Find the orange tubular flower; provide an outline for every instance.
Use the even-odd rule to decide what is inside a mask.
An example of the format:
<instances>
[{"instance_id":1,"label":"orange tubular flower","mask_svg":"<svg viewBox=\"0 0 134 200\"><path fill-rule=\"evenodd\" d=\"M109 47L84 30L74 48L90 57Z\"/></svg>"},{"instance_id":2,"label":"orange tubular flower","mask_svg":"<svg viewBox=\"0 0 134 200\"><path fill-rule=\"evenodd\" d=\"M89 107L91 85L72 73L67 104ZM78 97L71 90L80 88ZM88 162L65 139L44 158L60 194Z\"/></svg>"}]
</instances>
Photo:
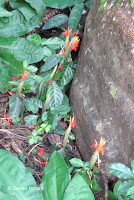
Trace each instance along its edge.
<instances>
[{"instance_id":1,"label":"orange tubular flower","mask_svg":"<svg viewBox=\"0 0 134 200\"><path fill-rule=\"evenodd\" d=\"M78 36L74 36L73 40L74 38L74 40L71 46L71 50L77 51L77 46L78 48L79 42L80 40Z\"/></svg>"},{"instance_id":2,"label":"orange tubular flower","mask_svg":"<svg viewBox=\"0 0 134 200\"><path fill-rule=\"evenodd\" d=\"M28 72L24 72L24 73L19 75L21 78L21 80L23 83L26 78L31 78L28 76Z\"/></svg>"},{"instance_id":3,"label":"orange tubular flower","mask_svg":"<svg viewBox=\"0 0 134 200\"><path fill-rule=\"evenodd\" d=\"M105 145L106 141L105 139L101 138L100 142L97 142L95 139L95 144L94 144L89 148L95 147L96 151L95 149L94 155L93 153L91 160L90 161L90 168L91 170L94 166L97 160L98 167L100 170L100 166L101 160L99 158L99 154L100 152L103 157L104 153L104 148L106 147L102 147Z\"/></svg>"},{"instance_id":4,"label":"orange tubular flower","mask_svg":"<svg viewBox=\"0 0 134 200\"><path fill-rule=\"evenodd\" d=\"M71 32L72 30L71 28L70 30L68 26L68 30L66 30L64 29L65 32L61 35L64 36L65 34L66 37L71 35L73 33Z\"/></svg>"},{"instance_id":5,"label":"orange tubular flower","mask_svg":"<svg viewBox=\"0 0 134 200\"><path fill-rule=\"evenodd\" d=\"M51 83L53 82L49 81L49 85L53 84Z\"/></svg>"},{"instance_id":6,"label":"orange tubular flower","mask_svg":"<svg viewBox=\"0 0 134 200\"><path fill-rule=\"evenodd\" d=\"M99 154L101 152L102 157L104 154L104 148L106 147L102 147L105 145L106 141L105 139L101 138L100 142L97 142L95 139L95 144L94 144L89 148L95 147L96 149L96 151L98 151Z\"/></svg>"},{"instance_id":7,"label":"orange tubular flower","mask_svg":"<svg viewBox=\"0 0 134 200\"><path fill-rule=\"evenodd\" d=\"M58 73L59 69L63 69L62 68L60 63L57 70Z\"/></svg>"},{"instance_id":8,"label":"orange tubular flower","mask_svg":"<svg viewBox=\"0 0 134 200\"><path fill-rule=\"evenodd\" d=\"M69 120L66 120L69 122L69 126L73 128L75 128L75 124L76 120L74 120L74 116L72 119L71 117L71 115Z\"/></svg>"},{"instance_id":9,"label":"orange tubular flower","mask_svg":"<svg viewBox=\"0 0 134 200\"><path fill-rule=\"evenodd\" d=\"M4 118L5 119L9 122L10 122L14 119L13 118L9 118L8 115L8 113L4 113L4 115L2 115Z\"/></svg>"}]
</instances>

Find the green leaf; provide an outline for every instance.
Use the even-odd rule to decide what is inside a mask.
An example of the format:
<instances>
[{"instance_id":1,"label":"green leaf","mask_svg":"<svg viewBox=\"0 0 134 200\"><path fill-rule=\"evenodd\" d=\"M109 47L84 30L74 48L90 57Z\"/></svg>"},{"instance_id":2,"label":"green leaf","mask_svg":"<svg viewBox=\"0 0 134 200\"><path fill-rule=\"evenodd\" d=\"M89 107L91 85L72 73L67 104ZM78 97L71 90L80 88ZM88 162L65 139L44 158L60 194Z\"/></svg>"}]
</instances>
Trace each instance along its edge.
<instances>
[{"instance_id":1,"label":"green leaf","mask_svg":"<svg viewBox=\"0 0 134 200\"><path fill-rule=\"evenodd\" d=\"M92 180L90 182L91 186L92 184L92 189L93 191L97 191L98 192L103 190L99 187L99 186L96 180L96 176L94 175Z\"/></svg>"},{"instance_id":2,"label":"green leaf","mask_svg":"<svg viewBox=\"0 0 134 200\"><path fill-rule=\"evenodd\" d=\"M62 46L64 46L64 41L57 37L52 37L48 39L43 38L42 41L42 45L45 45L52 49L58 49Z\"/></svg>"},{"instance_id":3,"label":"green leaf","mask_svg":"<svg viewBox=\"0 0 134 200\"><path fill-rule=\"evenodd\" d=\"M45 59L44 63L45 61L46 63L47 57L50 57L54 54L56 54L56 52L52 53L54 52L47 47L45 46L43 47L42 48L44 53ZM44 39L43 37L42 41ZM43 59L44 61L44 58Z\"/></svg>"},{"instance_id":4,"label":"green leaf","mask_svg":"<svg viewBox=\"0 0 134 200\"><path fill-rule=\"evenodd\" d=\"M37 3L36 8L37 6L40 10L41 11L37 13L35 9L33 9L30 5L23 1L15 2L12 1L10 0L10 4L13 6L17 7L17 9L10 12L13 15L7 18L1 18L0 27L0 37L8 37L15 36L13 37L20 36L33 30L42 20L44 15L45 9L45 5L42 0L39 0L41 1ZM36 1L29 1L32 2L34 5ZM17 4L17 5L15 4L16 2ZM13 4L14 3L14 6Z\"/></svg>"},{"instance_id":5,"label":"green leaf","mask_svg":"<svg viewBox=\"0 0 134 200\"><path fill-rule=\"evenodd\" d=\"M84 7L84 4L82 3L78 3L80 4L76 4L72 9L69 17L68 23L68 27L73 30L72 31L72 32L76 31L78 24L81 18Z\"/></svg>"},{"instance_id":6,"label":"green leaf","mask_svg":"<svg viewBox=\"0 0 134 200\"><path fill-rule=\"evenodd\" d=\"M72 79L74 74L74 70L70 67L70 63L65 69L59 81L59 86L62 87L68 84Z\"/></svg>"},{"instance_id":7,"label":"green leaf","mask_svg":"<svg viewBox=\"0 0 134 200\"><path fill-rule=\"evenodd\" d=\"M62 103L66 106L69 106L69 97L68 99L67 95L64 94L64 102Z\"/></svg>"},{"instance_id":8,"label":"green leaf","mask_svg":"<svg viewBox=\"0 0 134 200\"><path fill-rule=\"evenodd\" d=\"M63 99L63 95L61 90L57 84L53 81L51 85L48 86L47 95L47 96L50 95L49 104L49 108L52 107L54 107L60 104L62 104Z\"/></svg>"},{"instance_id":9,"label":"green leaf","mask_svg":"<svg viewBox=\"0 0 134 200\"><path fill-rule=\"evenodd\" d=\"M120 185L118 190L120 194L126 195L128 190L132 187L134 186L134 180L127 180L129 181L125 181Z\"/></svg>"},{"instance_id":10,"label":"green leaf","mask_svg":"<svg viewBox=\"0 0 134 200\"><path fill-rule=\"evenodd\" d=\"M63 199L64 200L80 200L82 199L87 200L91 199L89 200L94 200L94 198L93 194L91 190L84 180L83 179L79 174L76 174L72 180L69 184L66 190L65 189L65 193Z\"/></svg>"},{"instance_id":11,"label":"green leaf","mask_svg":"<svg viewBox=\"0 0 134 200\"><path fill-rule=\"evenodd\" d=\"M25 117L24 116L25 125L30 126L36 125L38 117L38 115L29 115Z\"/></svg>"},{"instance_id":12,"label":"green leaf","mask_svg":"<svg viewBox=\"0 0 134 200\"><path fill-rule=\"evenodd\" d=\"M5 8L1 7L0 8L0 18L3 17L8 17L12 16L12 13L8 12Z\"/></svg>"},{"instance_id":13,"label":"green leaf","mask_svg":"<svg viewBox=\"0 0 134 200\"><path fill-rule=\"evenodd\" d=\"M42 48L30 41L24 38L19 38L11 37L9 38L0 38L0 47L6 49L9 53L13 54L16 59L22 61L27 60L29 64L38 62L43 59L44 55L43 53L44 53Z\"/></svg>"},{"instance_id":14,"label":"green leaf","mask_svg":"<svg viewBox=\"0 0 134 200\"><path fill-rule=\"evenodd\" d=\"M25 69L27 70L34 73L35 72L39 69L38 68L32 65L30 65Z\"/></svg>"},{"instance_id":15,"label":"green leaf","mask_svg":"<svg viewBox=\"0 0 134 200\"><path fill-rule=\"evenodd\" d=\"M33 103L37 106L39 107L37 108L43 108L43 104L42 101L36 98L32 97L33 98L30 98Z\"/></svg>"},{"instance_id":16,"label":"green leaf","mask_svg":"<svg viewBox=\"0 0 134 200\"><path fill-rule=\"evenodd\" d=\"M57 114L51 114L48 119L48 124L51 125L51 130L54 130L58 124L59 122L59 118Z\"/></svg>"},{"instance_id":17,"label":"green leaf","mask_svg":"<svg viewBox=\"0 0 134 200\"><path fill-rule=\"evenodd\" d=\"M106 168L111 172L111 173L119 178L127 179L130 178L134 178L134 174L132 172L128 167L123 164L119 163L114 163L110 165Z\"/></svg>"},{"instance_id":18,"label":"green leaf","mask_svg":"<svg viewBox=\"0 0 134 200\"><path fill-rule=\"evenodd\" d=\"M45 72L49 70L58 64L60 60L60 58L58 58L54 55L50 57L49 57L45 63L41 68L40 73Z\"/></svg>"},{"instance_id":19,"label":"green leaf","mask_svg":"<svg viewBox=\"0 0 134 200\"><path fill-rule=\"evenodd\" d=\"M110 88L109 92L113 98L114 100L116 97L117 92L117 88L115 88L115 87L111 85Z\"/></svg>"},{"instance_id":20,"label":"green leaf","mask_svg":"<svg viewBox=\"0 0 134 200\"><path fill-rule=\"evenodd\" d=\"M73 167L84 167L83 161L77 158L73 158L70 160L69 161Z\"/></svg>"},{"instance_id":21,"label":"green leaf","mask_svg":"<svg viewBox=\"0 0 134 200\"><path fill-rule=\"evenodd\" d=\"M114 194L112 194L114 193L108 190L108 196L109 200L115 200L116 198Z\"/></svg>"},{"instance_id":22,"label":"green leaf","mask_svg":"<svg viewBox=\"0 0 134 200\"><path fill-rule=\"evenodd\" d=\"M38 15L43 15L44 16L45 9L45 5L42 0L33 0L35 1L28 0L24 0L27 2L32 6L30 7L33 7L36 11Z\"/></svg>"},{"instance_id":23,"label":"green leaf","mask_svg":"<svg viewBox=\"0 0 134 200\"><path fill-rule=\"evenodd\" d=\"M44 169L44 171L41 186L42 187L44 188L42 192L45 200L61 200L63 196L65 189L67 186L70 180L70 177L69 172L64 160L63 159L58 152L55 151L51 156L49 161L47 165Z\"/></svg>"},{"instance_id":24,"label":"green leaf","mask_svg":"<svg viewBox=\"0 0 134 200\"><path fill-rule=\"evenodd\" d=\"M129 195L133 195L134 193L134 186L133 186L130 188L129 189L127 192L127 197Z\"/></svg>"},{"instance_id":25,"label":"green leaf","mask_svg":"<svg viewBox=\"0 0 134 200\"><path fill-rule=\"evenodd\" d=\"M15 59L13 55L7 52L0 50L0 71L2 66L3 69L4 67L4 71L5 69L7 74L8 72L11 76L12 75L16 76L24 72L24 68L22 64L17 60ZM0 73L1 75L1 79L3 79L3 75L4 74Z\"/></svg>"},{"instance_id":26,"label":"green leaf","mask_svg":"<svg viewBox=\"0 0 134 200\"><path fill-rule=\"evenodd\" d=\"M0 184L1 192L3 192L12 197L14 197L11 199L24 200L28 199L29 200L38 199L43 200L43 197L41 191L37 185L33 177L28 169L26 169L22 162L14 155L4 150L0 150ZM9 200L11 198L7 198L6 200L8 199ZM5 200L3 199L3 198L0 199Z\"/></svg>"},{"instance_id":27,"label":"green leaf","mask_svg":"<svg viewBox=\"0 0 134 200\"><path fill-rule=\"evenodd\" d=\"M42 120L44 123L47 119L47 112L43 112L42 116Z\"/></svg>"},{"instance_id":28,"label":"green leaf","mask_svg":"<svg viewBox=\"0 0 134 200\"><path fill-rule=\"evenodd\" d=\"M120 194L118 190L120 185L122 184L121 180L118 180L114 186L113 192L116 198L118 198L118 197Z\"/></svg>"},{"instance_id":29,"label":"green leaf","mask_svg":"<svg viewBox=\"0 0 134 200\"><path fill-rule=\"evenodd\" d=\"M56 1L58 0L43 0L46 5L46 7L57 8L58 9L62 9L73 6L75 2L75 0L65 0L67 1L60 0Z\"/></svg>"},{"instance_id":30,"label":"green leaf","mask_svg":"<svg viewBox=\"0 0 134 200\"><path fill-rule=\"evenodd\" d=\"M26 99L25 102L26 109L30 112L31 111L35 114L36 112L37 114L39 109L38 106L30 99Z\"/></svg>"},{"instance_id":31,"label":"green leaf","mask_svg":"<svg viewBox=\"0 0 134 200\"><path fill-rule=\"evenodd\" d=\"M68 20L68 16L65 14L59 14L57 15L56 15L50 19L46 22L42 29L44 30L49 29L56 27L57 27L63 24Z\"/></svg>"},{"instance_id":32,"label":"green leaf","mask_svg":"<svg viewBox=\"0 0 134 200\"><path fill-rule=\"evenodd\" d=\"M13 197L12 197L9 195L0 191L0 199L4 200L8 200L6 199L11 200L17 200Z\"/></svg>"},{"instance_id":33,"label":"green leaf","mask_svg":"<svg viewBox=\"0 0 134 200\"><path fill-rule=\"evenodd\" d=\"M58 115L64 115L68 113L69 111L70 113L71 108L69 106L61 105L57 105L55 108Z\"/></svg>"},{"instance_id":34,"label":"green leaf","mask_svg":"<svg viewBox=\"0 0 134 200\"><path fill-rule=\"evenodd\" d=\"M34 17L35 11L30 5L25 2L21 0L18 2L13 0L9 0L10 5L13 9L17 9L21 12L19 13L22 13L24 17L25 17L28 22L29 22L32 17Z\"/></svg>"},{"instance_id":35,"label":"green leaf","mask_svg":"<svg viewBox=\"0 0 134 200\"><path fill-rule=\"evenodd\" d=\"M31 41L36 44L39 45L41 44L41 39L40 35L34 33L30 35L26 38L30 41Z\"/></svg>"},{"instance_id":36,"label":"green leaf","mask_svg":"<svg viewBox=\"0 0 134 200\"><path fill-rule=\"evenodd\" d=\"M21 112L21 108L22 104L20 99L18 99L20 98L15 95L17 94L15 94L11 96L9 102L9 115L11 118L15 118L19 116Z\"/></svg>"},{"instance_id":37,"label":"green leaf","mask_svg":"<svg viewBox=\"0 0 134 200\"><path fill-rule=\"evenodd\" d=\"M134 7L134 0L131 0L131 4L130 4L133 9Z\"/></svg>"},{"instance_id":38,"label":"green leaf","mask_svg":"<svg viewBox=\"0 0 134 200\"><path fill-rule=\"evenodd\" d=\"M58 134L59 135L65 135L65 134L64 130L60 124L58 124L58 125L54 131L54 133Z\"/></svg>"},{"instance_id":39,"label":"green leaf","mask_svg":"<svg viewBox=\"0 0 134 200\"><path fill-rule=\"evenodd\" d=\"M132 171L134 174L134 160L131 160L131 165Z\"/></svg>"}]
</instances>

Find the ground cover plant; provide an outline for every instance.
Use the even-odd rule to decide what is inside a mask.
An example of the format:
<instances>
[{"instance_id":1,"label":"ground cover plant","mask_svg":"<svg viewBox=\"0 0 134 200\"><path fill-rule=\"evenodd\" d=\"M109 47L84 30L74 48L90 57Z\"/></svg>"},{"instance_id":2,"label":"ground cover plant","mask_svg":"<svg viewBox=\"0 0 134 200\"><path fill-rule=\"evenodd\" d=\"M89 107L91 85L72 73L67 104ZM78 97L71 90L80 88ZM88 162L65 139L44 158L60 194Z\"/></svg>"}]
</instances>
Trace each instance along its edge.
<instances>
[{"instance_id":1,"label":"ground cover plant","mask_svg":"<svg viewBox=\"0 0 134 200\"><path fill-rule=\"evenodd\" d=\"M6 150L0 149L0 177L0 199L7 199L11 200L20 199L49 199L62 200L81 199L95 199L93 192L98 192L103 189L97 184L97 174L100 168L100 162L99 154L104 155L104 151L105 139L101 138L99 143L95 139L95 143L91 147L95 147L95 151L89 162L84 162L74 154L72 155L70 152L74 153L73 148L68 141L75 138L71 131L75 126L77 122L75 118L68 115L71 110L69 103L69 99L66 93L73 78L74 72L77 66L77 60L72 59L72 52L76 52L80 44L79 31L80 25L79 23L84 7L89 10L93 1L75 0L66 0L65 2L61 0L37 0L33 1L27 0L10 0L8 1L0 0L0 72L1 76L0 85L0 91L3 95L8 94L9 99L4 106L4 111L1 116L9 126L30 128L30 134L25 134L19 136L15 133L20 140L24 138L23 151L21 151L20 144L16 143L16 139L11 139L12 148L16 150L17 154L13 155L5 144L1 143ZM41 31L50 29L55 27L59 27L67 21L68 27L61 27L62 34L58 37L42 38L39 34L35 33L29 34L26 38L24 35L34 29L42 20L47 7L59 9L64 9L70 6L70 11L69 16L65 14L60 13L48 20L45 24L41 24ZM119 198L130 199L134 199L133 194L133 181L122 182L118 181L112 194L109 190L109 198L114 199ZM54 133L59 134L63 139L59 142L55 142L53 146L46 153L42 147L44 142L44 138ZM37 166L43 169L43 173L38 175L35 169L26 164L31 162L28 155L31 155ZM115 193L120 186L129 188L126 192ZM118 175L119 178L123 178L124 174L127 174L128 168L120 164L124 171L122 176ZM14 137L11 131L3 129L4 132L8 134L8 137ZM64 127L60 123L64 121L70 124L64 131ZM132 162L132 171L127 178L133 178L133 160ZM30 148L26 156L24 148ZM107 168L112 172L112 165ZM95 165L97 161L98 169ZM121 170L117 173L122 174Z\"/></svg>"}]
</instances>

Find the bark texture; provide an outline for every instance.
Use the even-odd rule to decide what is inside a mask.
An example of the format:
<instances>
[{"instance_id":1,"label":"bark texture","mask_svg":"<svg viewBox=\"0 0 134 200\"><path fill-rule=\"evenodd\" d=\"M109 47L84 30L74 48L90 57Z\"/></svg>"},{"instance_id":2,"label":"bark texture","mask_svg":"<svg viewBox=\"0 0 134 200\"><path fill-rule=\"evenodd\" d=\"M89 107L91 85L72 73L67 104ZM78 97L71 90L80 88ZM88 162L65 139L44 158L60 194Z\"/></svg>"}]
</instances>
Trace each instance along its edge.
<instances>
[{"instance_id":1,"label":"bark texture","mask_svg":"<svg viewBox=\"0 0 134 200\"><path fill-rule=\"evenodd\" d=\"M115 7L110 3L105 4L105 8L102 13L98 13L99 1L95 0L93 7L87 16L83 40L79 56L78 65L75 74L70 93L70 98L72 110L77 121L74 131L77 143L82 156L86 160L90 160L91 156L95 149L89 147L94 143L95 138L98 142L102 136L107 140L104 158L108 163L117 162L128 164L132 158L134 160L134 12L130 5L130 0L123 1Z\"/></svg>"}]
</instances>

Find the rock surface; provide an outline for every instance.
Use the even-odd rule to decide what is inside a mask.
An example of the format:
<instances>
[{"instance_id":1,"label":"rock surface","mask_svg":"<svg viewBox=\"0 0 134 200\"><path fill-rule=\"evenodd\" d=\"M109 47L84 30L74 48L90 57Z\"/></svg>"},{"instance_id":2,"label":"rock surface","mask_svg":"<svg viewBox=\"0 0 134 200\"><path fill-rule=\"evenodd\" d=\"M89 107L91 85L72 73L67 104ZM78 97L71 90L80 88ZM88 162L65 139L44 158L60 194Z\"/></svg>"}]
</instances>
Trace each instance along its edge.
<instances>
[{"instance_id":1,"label":"rock surface","mask_svg":"<svg viewBox=\"0 0 134 200\"><path fill-rule=\"evenodd\" d=\"M99 1L95 0L94 5L87 17L84 34L84 36L79 56L78 66L75 73L70 93L70 100L72 111L76 119L76 126L73 130L76 136L76 141L82 156L86 160L90 160L91 156L95 149L89 147L94 143L95 138L98 142L102 136L107 140L104 158L108 163L117 162L128 164L132 158L134 160L134 12L130 5L130 0L123 1L115 7L112 8L111 2L106 4L104 10L100 13L98 13ZM111 7L107 9L109 5Z\"/></svg>"}]
</instances>

